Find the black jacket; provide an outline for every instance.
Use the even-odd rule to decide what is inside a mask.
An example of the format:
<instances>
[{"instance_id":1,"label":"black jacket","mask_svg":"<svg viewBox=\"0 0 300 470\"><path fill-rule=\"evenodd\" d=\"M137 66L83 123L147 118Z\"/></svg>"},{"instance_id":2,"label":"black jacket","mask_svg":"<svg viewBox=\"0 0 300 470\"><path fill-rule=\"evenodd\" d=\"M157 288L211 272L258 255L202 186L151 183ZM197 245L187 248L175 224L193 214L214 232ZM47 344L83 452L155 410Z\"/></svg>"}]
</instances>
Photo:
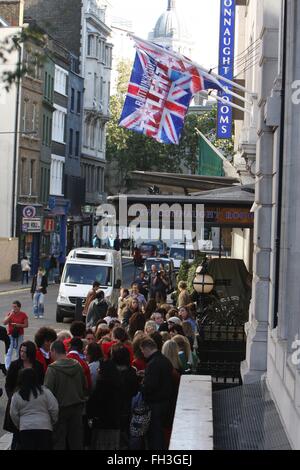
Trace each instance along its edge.
<instances>
[{"instance_id":1,"label":"black jacket","mask_svg":"<svg viewBox=\"0 0 300 470\"><path fill-rule=\"evenodd\" d=\"M103 369L105 365L102 360L100 363L100 371L95 386L87 403L86 408L87 417L93 420L93 428L100 429L120 429L121 425L121 418L122 402L123 400L121 392L122 386L122 382L121 377L115 365L114 368L113 373L103 375ZM105 362L112 364L111 360Z\"/></svg>"},{"instance_id":2,"label":"black jacket","mask_svg":"<svg viewBox=\"0 0 300 470\"><path fill-rule=\"evenodd\" d=\"M47 292L48 283L47 278L44 274L42 277L41 286L41 292L44 294L48 293ZM33 277L32 281L31 292L32 296L33 296L36 290L37 284L37 274Z\"/></svg>"},{"instance_id":3,"label":"black jacket","mask_svg":"<svg viewBox=\"0 0 300 470\"><path fill-rule=\"evenodd\" d=\"M160 403L171 400L173 393L174 385L172 373L173 367L171 363L161 352L157 351L147 359L147 366L145 370L145 374L142 391L145 401L150 404Z\"/></svg>"},{"instance_id":4,"label":"black jacket","mask_svg":"<svg viewBox=\"0 0 300 470\"><path fill-rule=\"evenodd\" d=\"M3 341L5 344L5 352L7 353L8 350L10 345L10 339L7 333L6 328L0 326L0 341ZM1 365L2 358L0 358L0 363Z\"/></svg>"}]
</instances>

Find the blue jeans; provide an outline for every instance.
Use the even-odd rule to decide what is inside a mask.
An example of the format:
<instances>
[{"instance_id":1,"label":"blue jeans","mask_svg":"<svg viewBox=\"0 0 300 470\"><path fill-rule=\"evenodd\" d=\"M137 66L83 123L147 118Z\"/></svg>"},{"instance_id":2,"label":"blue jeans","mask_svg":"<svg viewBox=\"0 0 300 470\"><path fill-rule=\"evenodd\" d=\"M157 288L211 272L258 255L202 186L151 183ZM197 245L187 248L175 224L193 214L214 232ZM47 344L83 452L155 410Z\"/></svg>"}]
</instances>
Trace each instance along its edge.
<instances>
[{"instance_id":1,"label":"blue jeans","mask_svg":"<svg viewBox=\"0 0 300 470\"><path fill-rule=\"evenodd\" d=\"M33 314L38 317L43 316L44 312L44 294L40 292L36 292L33 297Z\"/></svg>"},{"instance_id":2,"label":"blue jeans","mask_svg":"<svg viewBox=\"0 0 300 470\"><path fill-rule=\"evenodd\" d=\"M17 359L19 356L19 349L24 340L24 336L22 335L17 338L13 338L10 334L9 336L10 340L10 345L7 353L5 359L5 366L7 371L12 361L13 351L15 350L17 354Z\"/></svg>"}]
</instances>

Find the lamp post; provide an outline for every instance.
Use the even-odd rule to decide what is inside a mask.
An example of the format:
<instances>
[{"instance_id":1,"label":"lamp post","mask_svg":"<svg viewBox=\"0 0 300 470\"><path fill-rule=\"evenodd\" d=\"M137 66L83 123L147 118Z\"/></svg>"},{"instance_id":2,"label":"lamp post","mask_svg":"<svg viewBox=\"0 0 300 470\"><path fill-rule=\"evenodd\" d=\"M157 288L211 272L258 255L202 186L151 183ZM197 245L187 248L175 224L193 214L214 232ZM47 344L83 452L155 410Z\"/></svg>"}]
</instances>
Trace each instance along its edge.
<instances>
[{"instance_id":1,"label":"lamp post","mask_svg":"<svg viewBox=\"0 0 300 470\"><path fill-rule=\"evenodd\" d=\"M198 295L197 299L198 313L202 314L204 305L203 299L204 301L204 296L209 294L212 292L214 285L214 281L212 277L208 273L207 260L205 259L200 267L198 266L193 284L195 291Z\"/></svg>"}]
</instances>

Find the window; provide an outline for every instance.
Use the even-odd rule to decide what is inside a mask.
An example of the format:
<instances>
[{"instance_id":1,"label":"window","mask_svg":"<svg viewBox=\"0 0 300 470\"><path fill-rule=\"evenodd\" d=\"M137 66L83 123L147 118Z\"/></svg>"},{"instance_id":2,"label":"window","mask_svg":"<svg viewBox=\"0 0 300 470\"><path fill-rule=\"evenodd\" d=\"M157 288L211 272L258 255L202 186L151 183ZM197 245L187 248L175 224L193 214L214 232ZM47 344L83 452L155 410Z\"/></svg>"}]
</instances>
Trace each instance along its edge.
<instances>
[{"instance_id":1,"label":"window","mask_svg":"<svg viewBox=\"0 0 300 470\"><path fill-rule=\"evenodd\" d=\"M62 94L66 96L68 71L57 65L55 65L55 72L54 89L56 92Z\"/></svg>"},{"instance_id":2,"label":"window","mask_svg":"<svg viewBox=\"0 0 300 470\"><path fill-rule=\"evenodd\" d=\"M49 118L47 115L46 120L46 139L45 139L47 147L49 146Z\"/></svg>"},{"instance_id":3,"label":"window","mask_svg":"<svg viewBox=\"0 0 300 470\"><path fill-rule=\"evenodd\" d=\"M26 164L26 160L27 159L23 158L21 160L21 167L20 184L20 191L21 195L24 195L26 190L25 185L25 178Z\"/></svg>"},{"instance_id":4,"label":"window","mask_svg":"<svg viewBox=\"0 0 300 470\"><path fill-rule=\"evenodd\" d=\"M47 94L48 78L48 74L49 73L45 72L44 79L44 97L47 98Z\"/></svg>"},{"instance_id":5,"label":"window","mask_svg":"<svg viewBox=\"0 0 300 470\"><path fill-rule=\"evenodd\" d=\"M95 145L95 123L92 123L91 126L91 130L90 147L92 149L94 149Z\"/></svg>"},{"instance_id":6,"label":"window","mask_svg":"<svg viewBox=\"0 0 300 470\"><path fill-rule=\"evenodd\" d=\"M71 90L71 109L72 113L74 111L75 99L75 90L73 87Z\"/></svg>"},{"instance_id":7,"label":"window","mask_svg":"<svg viewBox=\"0 0 300 470\"><path fill-rule=\"evenodd\" d=\"M59 156L55 155L52 155L51 158L50 184L50 194L53 195L62 196L63 194L63 185L64 163L65 161L64 157Z\"/></svg>"},{"instance_id":8,"label":"window","mask_svg":"<svg viewBox=\"0 0 300 470\"><path fill-rule=\"evenodd\" d=\"M97 97L97 84L98 78L96 73L94 73L94 92L93 94L95 101Z\"/></svg>"},{"instance_id":9,"label":"window","mask_svg":"<svg viewBox=\"0 0 300 470\"><path fill-rule=\"evenodd\" d=\"M84 128L85 132L84 137L84 145L85 147L89 147L89 138L90 126L89 122L85 122L85 126Z\"/></svg>"},{"instance_id":10,"label":"window","mask_svg":"<svg viewBox=\"0 0 300 470\"><path fill-rule=\"evenodd\" d=\"M35 193L34 192L35 188L34 187L34 178L35 162L36 161L32 160L30 162L30 167L29 184L29 194L30 196Z\"/></svg>"},{"instance_id":11,"label":"window","mask_svg":"<svg viewBox=\"0 0 300 470\"><path fill-rule=\"evenodd\" d=\"M101 77L100 80L100 102L103 103L103 82L104 84L103 80L103 77Z\"/></svg>"},{"instance_id":12,"label":"window","mask_svg":"<svg viewBox=\"0 0 300 470\"><path fill-rule=\"evenodd\" d=\"M94 36L91 34L88 35L88 40L87 55L89 56L93 56L94 54Z\"/></svg>"},{"instance_id":13,"label":"window","mask_svg":"<svg viewBox=\"0 0 300 470\"><path fill-rule=\"evenodd\" d=\"M73 129L70 129L69 132L69 154L72 155L73 153Z\"/></svg>"},{"instance_id":14,"label":"window","mask_svg":"<svg viewBox=\"0 0 300 470\"><path fill-rule=\"evenodd\" d=\"M79 154L79 149L80 139L80 135L79 131L76 131L76 135L75 148L75 156L77 156L78 158Z\"/></svg>"},{"instance_id":15,"label":"window","mask_svg":"<svg viewBox=\"0 0 300 470\"><path fill-rule=\"evenodd\" d=\"M65 143L65 119L67 114L67 110L59 105L55 105L55 111L53 114L52 138L55 141L61 143Z\"/></svg>"},{"instance_id":16,"label":"window","mask_svg":"<svg viewBox=\"0 0 300 470\"><path fill-rule=\"evenodd\" d=\"M43 115L43 120L42 135L42 141L43 145L45 145L45 141L46 127L46 118L44 114Z\"/></svg>"},{"instance_id":17,"label":"window","mask_svg":"<svg viewBox=\"0 0 300 470\"><path fill-rule=\"evenodd\" d=\"M36 131L36 133L38 129L36 128L37 118L37 104L35 103L33 103L32 114L32 131Z\"/></svg>"},{"instance_id":18,"label":"window","mask_svg":"<svg viewBox=\"0 0 300 470\"><path fill-rule=\"evenodd\" d=\"M81 93L79 90L77 93L77 113L80 114L81 110Z\"/></svg>"},{"instance_id":19,"label":"window","mask_svg":"<svg viewBox=\"0 0 300 470\"><path fill-rule=\"evenodd\" d=\"M28 101L26 98L23 103L23 108L22 125L22 131L25 133L27 129L27 113Z\"/></svg>"}]
</instances>

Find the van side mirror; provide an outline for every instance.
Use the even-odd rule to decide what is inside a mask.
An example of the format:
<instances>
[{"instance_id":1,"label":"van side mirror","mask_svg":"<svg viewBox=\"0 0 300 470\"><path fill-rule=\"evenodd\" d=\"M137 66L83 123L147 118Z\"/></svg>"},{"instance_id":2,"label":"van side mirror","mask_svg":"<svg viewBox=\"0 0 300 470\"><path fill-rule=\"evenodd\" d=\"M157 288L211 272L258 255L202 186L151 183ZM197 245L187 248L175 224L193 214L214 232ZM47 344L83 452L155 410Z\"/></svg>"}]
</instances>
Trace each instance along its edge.
<instances>
[{"instance_id":1,"label":"van side mirror","mask_svg":"<svg viewBox=\"0 0 300 470\"><path fill-rule=\"evenodd\" d=\"M121 280L117 280L115 283L114 288L119 289L121 288Z\"/></svg>"}]
</instances>

